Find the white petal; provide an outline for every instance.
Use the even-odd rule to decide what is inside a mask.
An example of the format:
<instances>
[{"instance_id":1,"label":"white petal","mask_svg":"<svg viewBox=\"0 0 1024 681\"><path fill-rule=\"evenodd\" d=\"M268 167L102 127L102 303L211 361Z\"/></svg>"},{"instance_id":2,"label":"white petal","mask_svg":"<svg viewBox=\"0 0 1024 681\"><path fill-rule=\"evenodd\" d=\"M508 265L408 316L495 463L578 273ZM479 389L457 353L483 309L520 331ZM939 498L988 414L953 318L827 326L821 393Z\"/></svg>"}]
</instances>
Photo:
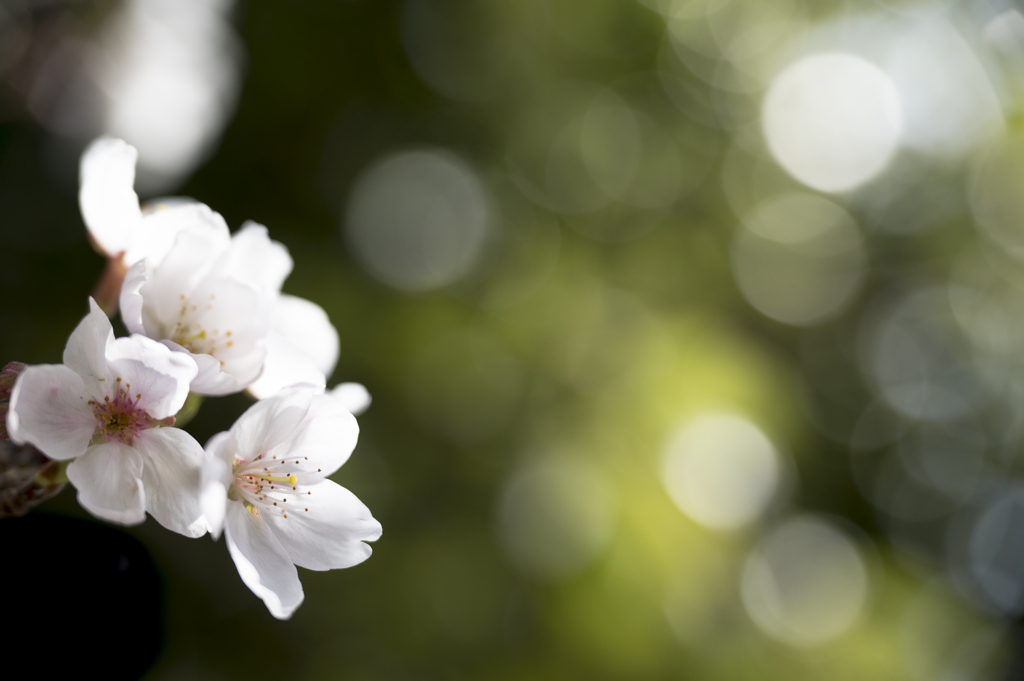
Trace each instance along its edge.
<instances>
[{"instance_id":1,"label":"white petal","mask_svg":"<svg viewBox=\"0 0 1024 681\"><path fill-rule=\"evenodd\" d=\"M248 390L259 399L267 397L284 387L299 383L326 384L326 377L333 372L338 359L339 347L338 333L321 307L307 300L282 293L274 308L271 325L276 333L268 341L268 356L263 376Z\"/></svg>"},{"instance_id":2,"label":"white petal","mask_svg":"<svg viewBox=\"0 0 1024 681\"><path fill-rule=\"evenodd\" d=\"M64 364L80 375L87 389L93 397L99 399L108 394L110 377L106 355L107 346L114 341L113 329L107 316L91 297L90 300L90 313L82 320L69 337L63 356Z\"/></svg>"},{"instance_id":3,"label":"white petal","mask_svg":"<svg viewBox=\"0 0 1024 681\"><path fill-rule=\"evenodd\" d=\"M225 527L227 547L243 581L266 605L273 616L279 619L288 619L302 602L304 596L296 569L274 534L260 516L255 516L246 510L239 501L228 504Z\"/></svg>"},{"instance_id":4,"label":"white petal","mask_svg":"<svg viewBox=\"0 0 1024 681\"><path fill-rule=\"evenodd\" d=\"M162 332L158 321L153 318L151 311L144 306L144 300L140 291L149 279L146 260L142 260L132 265L125 275L121 288L119 306L122 320L130 333L146 335L151 338L159 337Z\"/></svg>"},{"instance_id":5,"label":"white petal","mask_svg":"<svg viewBox=\"0 0 1024 681\"><path fill-rule=\"evenodd\" d=\"M342 400L349 412L356 416L364 412L371 405L372 399L367 389L362 384L351 382L339 384L328 393Z\"/></svg>"},{"instance_id":6,"label":"white petal","mask_svg":"<svg viewBox=\"0 0 1024 681\"><path fill-rule=\"evenodd\" d=\"M327 394L317 394L312 397L309 409L301 425L287 445L287 458L307 458L311 471L307 473L297 473L301 485L313 484L332 474L347 461L355 447L359 432L358 424L341 399ZM312 468L321 469L316 472Z\"/></svg>"},{"instance_id":7,"label":"white petal","mask_svg":"<svg viewBox=\"0 0 1024 681\"><path fill-rule=\"evenodd\" d=\"M381 535L381 527L364 504L349 491L329 479L318 484L298 488L296 497L289 497L287 503L288 515L264 513L263 517L270 525L291 561L297 565L311 570L326 570L350 567L366 560L371 554L371 548L363 542L377 540Z\"/></svg>"},{"instance_id":8,"label":"white petal","mask_svg":"<svg viewBox=\"0 0 1024 681\"><path fill-rule=\"evenodd\" d=\"M153 197L143 202L141 206L144 218L149 215L171 208L175 208L186 205L190 205L199 203L197 200L189 196L169 195L164 196Z\"/></svg>"},{"instance_id":9,"label":"white petal","mask_svg":"<svg viewBox=\"0 0 1024 681\"><path fill-rule=\"evenodd\" d=\"M230 439L231 431L223 431L212 436L207 442L204 448L207 455L213 458L221 461L229 466L233 463L234 455ZM226 478L225 481L230 482L232 478Z\"/></svg>"},{"instance_id":10,"label":"white petal","mask_svg":"<svg viewBox=\"0 0 1024 681\"><path fill-rule=\"evenodd\" d=\"M146 501L142 480L143 462L141 455L132 448L118 441L111 441L106 443L89 447L85 454L69 464L66 473L69 481L78 489L78 502L91 513L108 521L128 525L144 522Z\"/></svg>"},{"instance_id":11,"label":"white petal","mask_svg":"<svg viewBox=\"0 0 1024 681\"><path fill-rule=\"evenodd\" d=\"M68 367L61 365L39 365L26 368L19 376L11 395L7 420L7 427L12 440L18 443L30 443L52 459L65 460L81 456L86 450L97 427L97 419L89 402L92 397L88 392L81 377Z\"/></svg>"},{"instance_id":12,"label":"white petal","mask_svg":"<svg viewBox=\"0 0 1024 681\"><path fill-rule=\"evenodd\" d=\"M229 448L225 446L230 437L229 431L217 434L207 442L200 475L201 481L200 505L205 516L208 529L214 539L218 539L223 529L226 510L228 502L227 493L233 481L231 462L233 455Z\"/></svg>"},{"instance_id":13,"label":"white petal","mask_svg":"<svg viewBox=\"0 0 1024 681\"><path fill-rule=\"evenodd\" d=\"M143 455L142 481L145 489L146 510L162 525L166 528L189 537L197 537L206 533L207 527L200 504L200 469L205 457L202 447L187 433L180 428L152 428L141 433L134 441L134 448Z\"/></svg>"},{"instance_id":14,"label":"white petal","mask_svg":"<svg viewBox=\"0 0 1024 681\"><path fill-rule=\"evenodd\" d=\"M317 366L315 361L276 331L271 331L266 338L266 346L267 350L262 372L258 379L248 386L248 391L255 399L263 399L273 396L284 388L298 384L314 385L323 388L326 384L326 376Z\"/></svg>"},{"instance_id":15,"label":"white petal","mask_svg":"<svg viewBox=\"0 0 1024 681\"><path fill-rule=\"evenodd\" d=\"M165 337L170 337L177 323L188 312L192 305L198 306L201 302L192 300L193 291L205 277L209 275L217 259L223 251L223 246L215 236L195 230L184 230L177 235L174 245L164 258L159 267L151 271L150 279L141 289L144 305L162 326Z\"/></svg>"},{"instance_id":16,"label":"white petal","mask_svg":"<svg viewBox=\"0 0 1024 681\"><path fill-rule=\"evenodd\" d=\"M334 370L339 355L339 337L326 312L319 305L298 297L282 293L274 309L271 323L273 328L279 332L291 343L312 359L319 370L329 376Z\"/></svg>"},{"instance_id":17,"label":"white petal","mask_svg":"<svg viewBox=\"0 0 1024 681\"><path fill-rule=\"evenodd\" d=\"M151 271L157 269L175 244L180 232L189 231L198 233L202 239L209 242L216 253L226 250L230 243L230 232L222 216L203 204L192 201L157 209L144 215L130 247L124 255L125 264L132 265L145 258Z\"/></svg>"},{"instance_id":18,"label":"white petal","mask_svg":"<svg viewBox=\"0 0 1024 681\"><path fill-rule=\"evenodd\" d=\"M270 398L258 402L249 407L231 428L232 445L235 455L249 461L259 454L267 454L280 445L291 451L293 438L301 435L298 429L303 425L312 404L316 390L309 387L298 387L288 389Z\"/></svg>"},{"instance_id":19,"label":"white petal","mask_svg":"<svg viewBox=\"0 0 1024 681\"><path fill-rule=\"evenodd\" d=\"M281 244L270 239L266 227L253 222L248 222L231 238L231 246L222 256L215 269L219 275L234 279L265 293L278 293L284 281L292 270L293 262L286 248Z\"/></svg>"},{"instance_id":20,"label":"white petal","mask_svg":"<svg viewBox=\"0 0 1024 681\"><path fill-rule=\"evenodd\" d=\"M223 531L228 502L227 494L228 487L222 485L214 479L222 476L223 472L230 475L230 468L218 460L208 458L204 460L202 476L204 482L201 486L200 505L206 525L206 529L214 540L219 539ZM213 482L205 482L207 477L211 478Z\"/></svg>"},{"instance_id":21,"label":"white petal","mask_svg":"<svg viewBox=\"0 0 1024 681\"><path fill-rule=\"evenodd\" d=\"M266 338L268 334L272 297L236 281L220 277L208 277L202 281L192 294L190 307L183 318L183 328L188 328L190 334L202 333L204 338L191 342L191 350L196 353L210 354L222 363L222 370L234 377L242 387L248 386L259 377L266 357Z\"/></svg>"},{"instance_id":22,"label":"white petal","mask_svg":"<svg viewBox=\"0 0 1024 681\"><path fill-rule=\"evenodd\" d=\"M93 239L107 255L116 255L129 247L141 220L141 212L137 195L133 189L137 152L135 148L118 139L105 137L95 140L86 150L81 158L79 202L84 221Z\"/></svg>"},{"instance_id":23,"label":"white petal","mask_svg":"<svg viewBox=\"0 0 1024 681\"><path fill-rule=\"evenodd\" d=\"M201 395L212 396L229 395L246 389L237 378L224 371L220 361L210 355L189 353L187 349L168 340L163 340L162 344L175 351L190 355L198 367L198 374L189 387L191 391Z\"/></svg>"},{"instance_id":24,"label":"white petal","mask_svg":"<svg viewBox=\"0 0 1024 681\"><path fill-rule=\"evenodd\" d=\"M140 335L115 340L106 350L115 389L123 389L135 400L135 404L156 419L162 419L175 414L181 409L188 395L190 382L197 376L198 366L190 355L173 351L162 344Z\"/></svg>"}]
</instances>

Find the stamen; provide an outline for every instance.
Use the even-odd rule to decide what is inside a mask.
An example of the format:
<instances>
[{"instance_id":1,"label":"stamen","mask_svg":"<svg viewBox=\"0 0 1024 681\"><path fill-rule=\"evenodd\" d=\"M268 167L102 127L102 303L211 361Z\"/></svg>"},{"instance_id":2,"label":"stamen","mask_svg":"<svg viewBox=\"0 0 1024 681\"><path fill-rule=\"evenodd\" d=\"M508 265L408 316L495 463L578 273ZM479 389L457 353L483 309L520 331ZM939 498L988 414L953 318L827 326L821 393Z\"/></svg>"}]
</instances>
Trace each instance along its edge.
<instances>
[{"instance_id":1,"label":"stamen","mask_svg":"<svg viewBox=\"0 0 1024 681\"><path fill-rule=\"evenodd\" d=\"M285 482L291 485L295 485L297 482L297 476L293 474L286 476L274 476L258 474L245 474L245 477L270 481L273 482Z\"/></svg>"},{"instance_id":2,"label":"stamen","mask_svg":"<svg viewBox=\"0 0 1024 681\"><path fill-rule=\"evenodd\" d=\"M299 469L291 473L280 469L284 465L290 466L301 461L277 455L266 456L265 452L247 460L235 456L233 467L235 479L232 489L238 498L263 511L280 510L283 517L288 518L286 490L290 487L298 495ZM312 494L307 489L307 496ZM263 467L264 463L272 465Z\"/></svg>"},{"instance_id":3,"label":"stamen","mask_svg":"<svg viewBox=\"0 0 1024 681\"><path fill-rule=\"evenodd\" d=\"M198 333L190 337L178 341L179 344L184 346L197 340L201 339L206 340L206 332L207 331L203 330Z\"/></svg>"}]
</instances>

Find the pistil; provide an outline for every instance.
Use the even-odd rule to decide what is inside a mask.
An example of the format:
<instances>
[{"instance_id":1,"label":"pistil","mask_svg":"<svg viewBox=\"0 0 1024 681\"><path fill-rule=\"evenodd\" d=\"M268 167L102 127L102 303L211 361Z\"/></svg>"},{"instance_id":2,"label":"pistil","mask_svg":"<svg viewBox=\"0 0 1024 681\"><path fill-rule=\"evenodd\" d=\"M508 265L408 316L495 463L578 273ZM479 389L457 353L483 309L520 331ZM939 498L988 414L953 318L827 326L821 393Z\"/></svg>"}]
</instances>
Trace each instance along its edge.
<instances>
[{"instance_id":1,"label":"pistil","mask_svg":"<svg viewBox=\"0 0 1024 681\"><path fill-rule=\"evenodd\" d=\"M118 391L113 399L105 396L102 403L91 399L88 404L92 407L97 420L97 428L91 441L95 444L118 440L125 444L131 445L134 439L141 431L158 426L174 425L174 416L159 420L153 418L136 404L142 396L140 392L132 397L130 384L121 385L122 379L117 377Z\"/></svg>"}]
</instances>

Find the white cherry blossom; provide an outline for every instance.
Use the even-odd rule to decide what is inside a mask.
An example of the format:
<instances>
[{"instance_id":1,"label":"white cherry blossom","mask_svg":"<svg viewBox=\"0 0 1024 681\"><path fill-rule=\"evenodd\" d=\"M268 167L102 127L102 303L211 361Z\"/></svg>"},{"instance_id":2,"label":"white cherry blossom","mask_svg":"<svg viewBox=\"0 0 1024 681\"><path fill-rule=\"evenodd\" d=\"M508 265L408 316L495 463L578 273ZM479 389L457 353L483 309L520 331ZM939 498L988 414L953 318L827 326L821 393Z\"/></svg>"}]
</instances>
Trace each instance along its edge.
<instances>
[{"instance_id":1,"label":"white cherry blossom","mask_svg":"<svg viewBox=\"0 0 1024 681\"><path fill-rule=\"evenodd\" d=\"M122 140L105 137L94 141L82 156L80 206L92 240L100 249L127 270L121 292L122 315L128 329L192 353L201 369L192 390L205 395L222 395L248 388L256 399L268 397L287 386L303 383L324 385L338 359L338 335L323 309L310 301L281 293L281 285L292 269L292 261L283 245L270 240L265 227L249 222L232 237L222 217L201 203L186 199L157 204L151 211L143 211L133 187L138 152Z\"/></svg>"},{"instance_id":2,"label":"white cherry blossom","mask_svg":"<svg viewBox=\"0 0 1024 681\"><path fill-rule=\"evenodd\" d=\"M67 477L77 489L80 504L99 518L127 525L143 522L147 511L169 529L194 538L207 531L199 503L200 468L204 457L201 446L186 432L170 426L186 398L189 384L197 372L196 363L187 355L174 352L160 344L139 335L115 340L110 322L95 302L90 298L91 311L75 329L66 345L63 364L29 366L19 376L11 394L7 423L11 439L18 444L30 443L54 460L74 460L67 466Z\"/></svg>"},{"instance_id":3,"label":"white cherry blossom","mask_svg":"<svg viewBox=\"0 0 1024 681\"><path fill-rule=\"evenodd\" d=\"M338 336L322 308L304 299L280 293L281 285L292 269L292 261L285 247L269 238L266 227L250 222L232 236L225 226L204 230L181 230L158 268L150 268L148 259L137 262L128 271L121 292L121 313L128 330L162 341L174 350L190 352L200 368L191 390L208 395L223 395L247 389L257 398L269 397L287 386L301 383L323 386L338 357Z\"/></svg>"},{"instance_id":4,"label":"white cherry blossom","mask_svg":"<svg viewBox=\"0 0 1024 681\"><path fill-rule=\"evenodd\" d=\"M274 617L287 620L304 599L296 566L314 570L327 570L354 566L369 557L372 549L365 543L381 536L381 527L368 510L352 493L327 478L347 460L357 442L358 426L342 399L322 392L318 386L293 386L251 406L228 431L214 436L206 446L202 503L212 536L225 534L228 550L245 584L262 599Z\"/></svg>"},{"instance_id":5,"label":"white cherry blossom","mask_svg":"<svg viewBox=\"0 0 1024 681\"><path fill-rule=\"evenodd\" d=\"M266 355L270 321L281 284L291 269L292 262L285 248L268 238L266 228L250 223L232 237L225 228L205 231L182 231L158 268L150 269L147 259L137 262L128 271L121 292L121 316L128 330L161 341L173 350L191 354L200 370L191 387L193 392L208 395L222 395L242 391L260 376Z\"/></svg>"},{"instance_id":6,"label":"white cherry blossom","mask_svg":"<svg viewBox=\"0 0 1024 681\"><path fill-rule=\"evenodd\" d=\"M99 251L128 267L145 258L151 268L156 268L173 245L181 231L227 231L223 218L203 204L188 199L156 204L150 211L143 211L133 187L138 154L135 148L120 139L101 137L93 142L84 152L81 160L79 201L82 215L92 241Z\"/></svg>"}]
</instances>

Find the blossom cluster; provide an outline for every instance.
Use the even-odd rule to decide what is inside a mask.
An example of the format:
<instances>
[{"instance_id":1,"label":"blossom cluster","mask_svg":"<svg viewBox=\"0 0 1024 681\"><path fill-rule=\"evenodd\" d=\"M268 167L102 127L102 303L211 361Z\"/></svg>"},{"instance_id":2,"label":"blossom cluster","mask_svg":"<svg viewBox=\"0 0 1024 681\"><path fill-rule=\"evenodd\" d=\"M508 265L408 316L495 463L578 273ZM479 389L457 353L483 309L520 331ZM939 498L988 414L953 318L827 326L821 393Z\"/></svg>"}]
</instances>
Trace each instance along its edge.
<instances>
[{"instance_id":1,"label":"blossom cluster","mask_svg":"<svg viewBox=\"0 0 1024 681\"><path fill-rule=\"evenodd\" d=\"M338 359L339 338L322 307L280 291L293 265L286 247L270 239L266 227L249 222L232 235L222 217L202 203L175 198L144 209L133 188L137 150L121 140L101 137L85 151L81 164L80 208L92 242L109 260L102 287L117 304L129 337L116 338L106 311L91 297L89 312L69 337L61 364L10 366L16 375L7 405L6 428L12 442L32 445L52 460L66 463L66 474L84 508L99 518L126 526L143 522L147 513L166 528L189 537L224 534L228 550L244 582L279 620L289 618L304 598L296 566L317 570L345 568L366 560L382 527L352 493L328 479L352 454L359 432L355 416L369 405L369 395L361 385L349 383L328 391L325 384ZM215 436L203 447L175 422L190 396L219 396L243 391L257 400L230 429Z\"/></svg>"}]
</instances>

